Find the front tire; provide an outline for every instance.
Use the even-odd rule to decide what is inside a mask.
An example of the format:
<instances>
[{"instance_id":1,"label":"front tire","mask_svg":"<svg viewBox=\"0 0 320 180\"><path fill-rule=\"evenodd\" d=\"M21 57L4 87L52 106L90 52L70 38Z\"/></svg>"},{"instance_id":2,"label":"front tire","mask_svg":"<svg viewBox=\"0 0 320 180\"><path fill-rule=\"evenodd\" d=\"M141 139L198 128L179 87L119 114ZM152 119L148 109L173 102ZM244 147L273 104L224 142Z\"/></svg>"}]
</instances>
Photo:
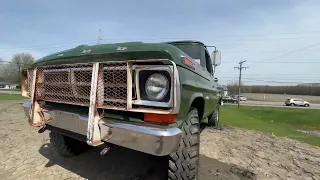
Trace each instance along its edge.
<instances>
[{"instance_id":1,"label":"front tire","mask_svg":"<svg viewBox=\"0 0 320 180\"><path fill-rule=\"evenodd\" d=\"M60 133L51 131L49 135L50 139L50 141L53 145L60 156L67 157L75 156L88 150L90 147L87 143L80 141L77 140L61 134Z\"/></svg>"},{"instance_id":2,"label":"front tire","mask_svg":"<svg viewBox=\"0 0 320 180\"><path fill-rule=\"evenodd\" d=\"M168 173L168 180L195 180L198 178L199 160L200 137L199 124L199 118L197 109L193 108L189 112L186 120L182 128L182 138L177 152L170 154L169 158Z\"/></svg>"},{"instance_id":3,"label":"front tire","mask_svg":"<svg viewBox=\"0 0 320 180\"><path fill-rule=\"evenodd\" d=\"M220 106L218 105L214 113L209 116L208 118L208 122L209 126L218 127L218 125L220 118Z\"/></svg>"}]
</instances>

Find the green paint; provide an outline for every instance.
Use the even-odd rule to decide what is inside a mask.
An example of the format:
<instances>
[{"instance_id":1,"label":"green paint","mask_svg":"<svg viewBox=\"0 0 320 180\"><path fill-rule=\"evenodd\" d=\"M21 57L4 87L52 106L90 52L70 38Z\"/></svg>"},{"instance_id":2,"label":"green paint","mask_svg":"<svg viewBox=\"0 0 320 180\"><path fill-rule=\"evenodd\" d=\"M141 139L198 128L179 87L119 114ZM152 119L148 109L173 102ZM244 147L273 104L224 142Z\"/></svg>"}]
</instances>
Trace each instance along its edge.
<instances>
[{"instance_id":1,"label":"green paint","mask_svg":"<svg viewBox=\"0 0 320 180\"><path fill-rule=\"evenodd\" d=\"M205 46L202 42L196 41L177 41L175 42L153 43L133 42L97 45L90 46L82 45L74 48L49 55L36 61L33 65L33 67L42 66L63 64L86 63L98 62L117 61L136 60L159 59L169 59L176 63L179 72L179 76L181 87L181 108L178 117L177 125L180 127L185 119L192 103L195 98L200 98L204 100L205 104L204 118L211 114L217 106L219 99L217 95L218 89L213 87L217 85L213 80L213 75L209 73L206 69L200 65L196 65L193 69L183 63L182 58L183 56L191 60L193 59L174 45L176 44L189 44L201 46L201 51L199 56L204 57L206 50Z\"/></svg>"},{"instance_id":2,"label":"green paint","mask_svg":"<svg viewBox=\"0 0 320 180\"><path fill-rule=\"evenodd\" d=\"M131 60L139 59L140 60L154 58L168 58L175 61L175 62L181 64L181 62L177 60L181 57L176 57L183 53L186 56L182 51L172 45L165 43L151 43L134 42L130 43L105 44L89 46L83 45L75 47L75 48L59 52L46 56L38 60L34 64L34 66L65 64L96 62L114 61Z\"/></svg>"}]
</instances>

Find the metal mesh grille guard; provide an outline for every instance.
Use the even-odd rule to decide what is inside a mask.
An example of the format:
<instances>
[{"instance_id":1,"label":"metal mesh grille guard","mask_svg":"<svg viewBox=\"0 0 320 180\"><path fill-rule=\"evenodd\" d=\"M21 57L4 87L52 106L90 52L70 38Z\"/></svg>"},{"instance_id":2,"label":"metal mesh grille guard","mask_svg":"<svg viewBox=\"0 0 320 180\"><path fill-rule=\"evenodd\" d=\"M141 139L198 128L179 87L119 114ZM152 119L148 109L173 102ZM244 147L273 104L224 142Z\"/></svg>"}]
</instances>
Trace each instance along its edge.
<instances>
[{"instance_id":1,"label":"metal mesh grille guard","mask_svg":"<svg viewBox=\"0 0 320 180\"><path fill-rule=\"evenodd\" d=\"M40 67L37 68L35 91L35 100L41 100L75 105L86 106L90 106L90 95L93 64L76 64L74 65L64 65ZM99 63L97 92L97 108L107 108L127 109L127 62L111 62L109 63ZM28 73L28 84L32 84L32 73ZM28 92L30 96L31 89L29 85Z\"/></svg>"}]
</instances>

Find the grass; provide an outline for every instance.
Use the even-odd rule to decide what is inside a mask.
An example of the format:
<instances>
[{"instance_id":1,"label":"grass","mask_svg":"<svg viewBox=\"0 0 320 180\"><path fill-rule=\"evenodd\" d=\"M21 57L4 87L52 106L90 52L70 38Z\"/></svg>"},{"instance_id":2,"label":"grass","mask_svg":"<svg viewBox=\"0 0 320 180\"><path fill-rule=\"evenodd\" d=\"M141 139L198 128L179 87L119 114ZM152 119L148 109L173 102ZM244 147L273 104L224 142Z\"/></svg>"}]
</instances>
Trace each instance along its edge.
<instances>
[{"instance_id":1,"label":"grass","mask_svg":"<svg viewBox=\"0 0 320 180\"><path fill-rule=\"evenodd\" d=\"M239 108L235 106L223 106L221 109L221 114L220 125L227 125L253 130L260 131L266 133L273 133L277 136L287 137L293 139L313 145L320 146L320 137L307 133L298 132L297 130L314 131L320 131L320 111L316 110L280 108L258 107L253 107L243 106Z\"/></svg>"},{"instance_id":2,"label":"grass","mask_svg":"<svg viewBox=\"0 0 320 180\"><path fill-rule=\"evenodd\" d=\"M9 95L11 94L0 93L0 101L3 100L18 100L27 99L27 98L22 96L19 94L13 94Z\"/></svg>"}]
</instances>

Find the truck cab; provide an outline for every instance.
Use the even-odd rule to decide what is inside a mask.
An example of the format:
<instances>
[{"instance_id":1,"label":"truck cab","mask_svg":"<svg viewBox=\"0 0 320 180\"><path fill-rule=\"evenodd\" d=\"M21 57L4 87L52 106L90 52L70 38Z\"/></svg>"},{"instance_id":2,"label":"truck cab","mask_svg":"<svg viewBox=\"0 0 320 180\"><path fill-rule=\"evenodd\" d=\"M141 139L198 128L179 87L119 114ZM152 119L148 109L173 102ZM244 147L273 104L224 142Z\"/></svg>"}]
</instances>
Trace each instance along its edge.
<instances>
[{"instance_id":1,"label":"truck cab","mask_svg":"<svg viewBox=\"0 0 320 180\"><path fill-rule=\"evenodd\" d=\"M215 111L217 107L216 105L220 103L221 98L220 97L220 91L217 78L214 75L216 66L220 65L220 57L217 58L215 56L219 55L220 56L219 52L215 50L212 55L213 58L216 58L216 62L213 62L208 51L206 46L201 42L197 41L175 41L170 43L184 52L196 63L199 68L193 73L188 75L189 79L197 78L194 79L195 87L197 87L199 92L201 92L204 99L204 103L200 103L204 105L201 117L204 119L210 115ZM215 52L218 52L216 55ZM211 121L210 122L212 125Z\"/></svg>"},{"instance_id":2,"label":"truck cab","mask_svg":"<svg viewBox=\"0 0 320 180\"><path fill-rule=\"evenodd\" d=\"M153 43L134 42L96 45L91 46L83 45L49 55L38 60L29 69L25 69L22 73L22 95L31 99L22 105L30 125L39 128L39 134L49 129L51 142L61 156L73 156L84 152L91 146L102 147L101 155L105 155L113 145L117 145L152 155L168 157L168 179L177 179L181 178L196 179L198 174L200 135L200 123L207 118L210 125L217 126L219 119L221 98L219 94L217 79L214 75L215 69L220 63L220 52L215 48L211 57L205 45L198 41L174 41L176 42Z\"/></svg>"}]
</instances>

